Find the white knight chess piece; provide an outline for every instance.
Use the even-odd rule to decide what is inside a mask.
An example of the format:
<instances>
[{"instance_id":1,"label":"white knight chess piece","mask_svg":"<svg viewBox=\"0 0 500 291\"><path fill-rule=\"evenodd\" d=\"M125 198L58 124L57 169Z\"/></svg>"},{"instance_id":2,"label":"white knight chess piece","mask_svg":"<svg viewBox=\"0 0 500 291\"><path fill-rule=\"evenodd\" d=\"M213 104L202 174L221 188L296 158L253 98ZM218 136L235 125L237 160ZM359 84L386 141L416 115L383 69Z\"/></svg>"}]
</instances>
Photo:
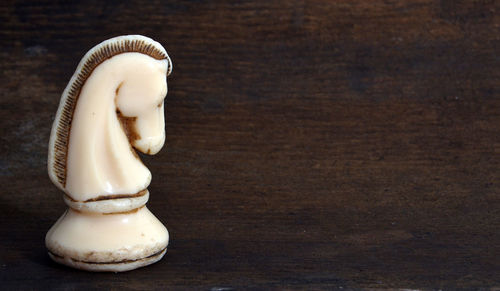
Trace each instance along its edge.
<instances>
[{"instance_id":1,"label":"white knight chess piece","mask_svg":"<svg viewBox=\"0 0 500 291\"><path fill-rule=\"evenodd\" d=\"M164 112L164 99L167 93L166 78L172 70L172 64L166 50L157 42L141 35L127 35L106 40L93 48L84 56L63 93L51 132L48 159L48 172L53 183L64 192L64 201L70 207L49 231L46 236L46 246L53 261L77 268L92 271L127 271L157 262L166 254L169 237L167 229L145 206L149 196L147 188L151 181L151 173L140 160L135 150L148 154L156 154L163 146L165 139Z\"/></svg>"}]
</instances>

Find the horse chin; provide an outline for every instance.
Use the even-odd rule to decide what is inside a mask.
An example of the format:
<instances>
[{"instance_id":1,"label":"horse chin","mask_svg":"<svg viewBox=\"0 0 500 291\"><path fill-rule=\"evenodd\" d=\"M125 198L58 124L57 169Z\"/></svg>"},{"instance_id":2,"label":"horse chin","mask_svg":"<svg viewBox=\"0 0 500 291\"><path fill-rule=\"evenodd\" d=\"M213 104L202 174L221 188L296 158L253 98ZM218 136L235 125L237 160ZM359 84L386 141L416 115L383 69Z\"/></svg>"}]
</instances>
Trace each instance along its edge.
<instances>
[{"instance_id":1,"label":"horse chin","mask_svg":"<svg viewBox=\"0 0 500 291\"><path fill-rule=\"evenodd\" d=\"M158 137L153 137L145 139L139 139L134 141L133 146L135 148L141 152L145 154L153 155L159 152L163 146L165 141L165 136L162 136Z\"/></svg>"}]
</instances>

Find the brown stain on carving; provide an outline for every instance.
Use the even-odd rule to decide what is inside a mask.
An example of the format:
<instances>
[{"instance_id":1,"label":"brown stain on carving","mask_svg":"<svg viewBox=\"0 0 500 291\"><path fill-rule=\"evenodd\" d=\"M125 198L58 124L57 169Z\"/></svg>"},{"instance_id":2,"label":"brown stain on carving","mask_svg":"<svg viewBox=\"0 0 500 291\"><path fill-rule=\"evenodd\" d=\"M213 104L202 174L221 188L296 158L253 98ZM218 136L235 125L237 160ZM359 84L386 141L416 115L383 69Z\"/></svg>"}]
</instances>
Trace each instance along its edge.
<instances>
[{"instance_id":1,"label":"brown stain on carving","mask_svg":"<svg viewBox=\"0 0 500 291\"><path fill-rule=\"evenodd\" d=\"M109 215L126 214L130 214L138 212L138 211L144 207L144 205L141 206L127 211L115 212L101 213L104 215Z\"/></svg>"},{"instance_id":2,"label":"brown stain on carving","mask_svg":"<svg viewBox=\"0 0 500 291\"><path fill-rule=\"evenodd\" d=\"M117 109L116 111L117 117L120 122L121 127L127 137L127 138L129 142L129 146L130 150L135 157L140 161L140 158L135 150L132 145L134 141L140 139L140 136L136 128L136 123L137 117L129 117L123 116L119 110Z\"/></svg>"},{"instance_id":3,"label":"brown stain on carving","mask_svg":"<svg viewBox=\"0 0 500 291\"><path fill-rule=\"evenodd\" d=\"M65 188L67 173L67 160L70 131L75 108L79 98L81 90L89 76L90 76L95 68L105 61L119 54L130 52L136 52L148 55L158 60L169 59L167 55L152 44L140 39L127 39L110 42L100 48L90 55L86 60L74 81L68 85L69 89L64 104L62 104L62 111L59 119L55 121L57 124L53 152L54 150L54 159L51 166L59 183ZM126 125L125 128L131 128L130 124L131 120L125 120ZM128 137L137 138L133 134L133 130L129 130ZM169 62L169 68L167 75L170 73L171 64Z\"/></svg>"},{"instance_id":4,"label":"brown stain on carving","mask_svg":"<svg viewBox=\"0 0 500 291\"><path fill-rule=\"evenodd\" d=\"M118 95L122 85L123 85L123 82L121 82L117 87L115 90L115 100L116 102L116 98Z\"/></svg>"},{"instance_id":5,"label":"brown stain on carving","mask_svg":"<svg viewBox=\"0 0 500 291\"><path fill-rule=\"evenodd\" d=\"M109 264L119 264L130 263L144 260L152 258L160 255L168 248L166 247L161 250L153 254L146 257L141 258L134 260L111 261L107 262L95 262L89 261L79 260L69 257L72 261L77 262L88 264L104 265ZM48 251L49 253L55 257L63 259L64 257L60 255L54 253L50 251Z\"/></svg>"},{"instance_id":6,"label":"brown stain on carving","mask_svg":"<svg viewBox=\"0 0 500 291\"><path fill-rule=\"evenodd\" d=\"M136 123L137 117L128 117L123 115L118 108L117 103L117 99L120 89L124 82L121 82L117 87L115 91L115 98L114 98L116 110L117 117L120 122L121 127L127 137L128 141L129 141L130 149L133 155L139 160L140 159L137 153L134 149L132 145L134 141L140 139L140 136L136 128Z\"/></svg>"},{"instance_id":7,"label":"brown stain on carving","mask_svg":"<svg viewBox=\"0 0 500 291\"><path fill-rule=\"evenodd\" d=\"M135 123L137 119L137 117L130 117L124 116L117 108L116 112L117 116L124 131L130 143L132 143L136 140L140 139L140 136L136 128ZM135 152L134 149L133 152Z\"/></svg>"},{"instance_id":8,"label":"brown stain on carving","mask_svg":"<svg viewBox=\"0 0 500 291\"><path fill-rule=\"evenodd\" d=\"M80 201L76 200L69 195L65 193L64 195L71 201L74 202L81 202L85 203L92 202L107 200L117 199L130 198L135 198L143 196L147 194L147 189L145 189L133 194L121 194L105 195L101 195L97 197L89 199L84 201Z\"/></svg>"},{"instance_id":9,"label":"brown stain on carving","mask_svg":"<svg viewBox=\"0 0 500 291\"><path fill-rule=\"evenodd\" d=\"M64 196L69 200L73 202L80 202L74 199L69 195L66 193L64 193Z\"/></svg>"},{"instance_id":10,"label":"brown stain on carving","mask_svg":"<svg viewBox=\"0 0 500 291\"><path fill-rule=\"evenodd\" d=\"M134 194L122 194L104 195L98 196L98 197L86 200L83 202L93 202L98 201L115 199L132 198L140 197L146 195L147 191L146 189Z\"/></svg>"}]
</instances>

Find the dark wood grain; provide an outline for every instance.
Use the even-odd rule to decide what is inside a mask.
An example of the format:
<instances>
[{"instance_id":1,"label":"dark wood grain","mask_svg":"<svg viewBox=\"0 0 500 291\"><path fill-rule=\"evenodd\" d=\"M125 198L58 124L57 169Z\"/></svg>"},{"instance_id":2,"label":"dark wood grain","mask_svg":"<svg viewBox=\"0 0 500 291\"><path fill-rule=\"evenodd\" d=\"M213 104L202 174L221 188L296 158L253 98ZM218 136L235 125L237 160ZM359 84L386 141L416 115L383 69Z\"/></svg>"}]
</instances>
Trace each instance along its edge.
<instances>
[{"instance_id":1,"label":"dark wood grain","mask_svg":"<svg viewBox=\"0 0 500 291\"><path fill-rule=\"evenodd\" d=\"M0 5L1 184L0 207L0 278L2 289L152 289L193 288L219 290L239 289L430 288L500 288L500 14L498 1L408 1L317 1L120 1L68 2L4 1ZM66 268L50 262L44 247L44 234L64 210L62 194L50 183L45 166L50 127L63 89L84 53L100 41L116 35L137 33L149 36L164 44L174 62L166 104L167 145L156 157L142 157L153 174L149 207L167 226L172 237L166 258L153 266L121 274L93 274Z\"/></svg>"}]
</instances>

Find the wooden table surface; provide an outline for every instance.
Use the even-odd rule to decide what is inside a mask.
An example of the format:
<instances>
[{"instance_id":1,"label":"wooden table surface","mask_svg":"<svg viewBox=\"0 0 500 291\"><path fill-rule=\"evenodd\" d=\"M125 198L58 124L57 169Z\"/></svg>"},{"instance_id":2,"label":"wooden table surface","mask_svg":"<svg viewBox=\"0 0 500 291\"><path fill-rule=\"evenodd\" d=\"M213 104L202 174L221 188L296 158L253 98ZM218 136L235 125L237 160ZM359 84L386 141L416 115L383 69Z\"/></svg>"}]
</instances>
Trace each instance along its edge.
<instances>
[{"instance_id":1,"label":"wooden table surface","mask_svg":"<svg viewBox=\"0 0 500 291\"><path fill-rule=\"evenodd\" d=\"M2 289L156 289L189 288L218 290L249 289L422 288L427 289L500 288L500 8L497 1L363 0L315 1L85 1L42 3L35 1L3 1L0 5L1 190L0 201L0 281ZM88 273L52 264L43 245L46 232L65 209L61 193L50 183L46 168L47 146L51 126L61 94L82 55L99 41L122 34L145 34L164 44L175 65L169 81L166 111L167 145L158 155L142 158L153 174L148 207L169 229L171 236L168 254L158 264L126 273Z\"/></svg>"}]
</instances>

